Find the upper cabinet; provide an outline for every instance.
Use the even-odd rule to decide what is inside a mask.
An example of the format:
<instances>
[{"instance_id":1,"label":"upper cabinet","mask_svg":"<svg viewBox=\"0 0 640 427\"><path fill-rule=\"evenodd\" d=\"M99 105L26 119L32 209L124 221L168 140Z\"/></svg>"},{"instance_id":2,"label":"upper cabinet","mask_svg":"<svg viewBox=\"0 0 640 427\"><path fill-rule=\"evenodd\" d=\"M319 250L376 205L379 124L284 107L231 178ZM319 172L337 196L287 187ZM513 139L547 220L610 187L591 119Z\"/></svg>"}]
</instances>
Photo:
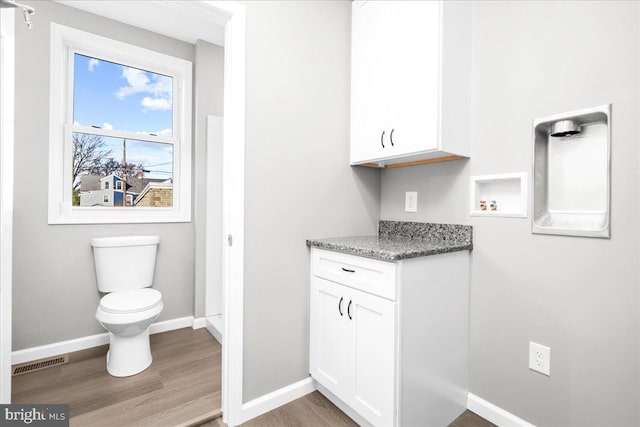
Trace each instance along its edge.
<instances>
[{"instance_id":1,"label":"upper cabinet","mask_svg":"<svg viewBox=\"0 0 640 427\"><path fill-rule=\"evenodd\" d=\"M351 165L370 164L381 166L413 162L445 160L470 156L470 135L471 2L425 1L354 1L352 9L351 120Z\"/></svg>"}]
</instances>

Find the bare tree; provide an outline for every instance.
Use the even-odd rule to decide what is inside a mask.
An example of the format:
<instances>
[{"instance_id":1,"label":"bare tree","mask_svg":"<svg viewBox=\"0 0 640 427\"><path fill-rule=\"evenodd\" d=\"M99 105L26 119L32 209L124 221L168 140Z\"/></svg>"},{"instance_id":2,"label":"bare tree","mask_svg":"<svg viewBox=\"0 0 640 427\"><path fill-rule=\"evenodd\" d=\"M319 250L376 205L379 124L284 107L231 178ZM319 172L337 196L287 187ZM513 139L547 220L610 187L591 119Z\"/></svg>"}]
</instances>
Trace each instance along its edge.
<instances>
[{"instance_id":1,"label":"bare tree","mask_svg":"<svg viewBox=\"0 0 640 427\"><path fill-rule=\"evenodd\" d=\"M103 163L104 158L111 154L111 150L106 150L104 140L102 136L97 135L74 133L72 138L73 146L73 188L77 189L80 184L79 176L85 171L91 171L95 167Z\"/></svg>"}]
</instances>

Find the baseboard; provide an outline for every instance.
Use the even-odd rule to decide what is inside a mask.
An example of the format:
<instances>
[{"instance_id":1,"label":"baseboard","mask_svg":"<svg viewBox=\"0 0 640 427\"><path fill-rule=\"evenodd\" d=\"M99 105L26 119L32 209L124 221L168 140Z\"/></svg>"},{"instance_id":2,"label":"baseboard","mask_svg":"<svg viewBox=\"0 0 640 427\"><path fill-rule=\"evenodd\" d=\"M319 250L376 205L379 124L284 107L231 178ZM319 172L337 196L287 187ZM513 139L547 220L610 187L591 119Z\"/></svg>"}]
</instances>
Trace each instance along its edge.
<instances>
[{"instance_id":1,"label":"baseboard","mask_svg":"<svg viewBox=\"0 0 640 427\"><path fill-rule=\"evenodd\" d=\"M535 427L534 425L483 399L469 392L468 397L467 408L471 411L491 422L501 427Z\"/></svg>"},{"instance_id":2,"label":"baseboard","mask_svg":"<svg viewBox=\"0 0 640 427\"><path fill-rule=\"evenodd\" d=\"M210 316L205 318L205 326L212 336L222 345L222 333L224 326L223 321L222 314L218 314L220 315Z\"/></svg>"},{"instance_id":3,"label":"baseboard","mask_svg":"<svg viewBox=\"0 0 640 427\"><path fill-rule=\"evenodd\" d=\"M25 349L12 352L11 361L12 365L28 362L40 359L90 348L104 345L109 343L109 333L103 333L70 340Z\"/></svg>"},{"instance_id":4,"label":"baseboard","mask_svg":"<svg viewBox=\"0 0 640 427\"><path fill-rule=\"evenodd\" d=\"M40 359L90 348L104 345L109 343L109 332L74 339L16 351L12 352L12 356L11 361L12 365L28 362ZM154 334L193 326L193 316L188 316L154 323L150 327L150 334Z\"/></svg>"},{"instance_id":5,"label":"baseboard","mask_svg":"<svg viewBox=\"0 0 640 427\"><path fill-rule=\"evenodd\" d=\"M202 317L200 318L193 318L192 324L192 328L195 330L196 329L200 329L206 327L206 318Z\"/></svg>"},{"instance_id":6,"label":"baseboard","mask_svg":"<svg viewBox=\"0 0 640 427\"><path fill-rule=\"evenodd\" d=\"M242 415L243 423L279 407L314 391L315 391L315 383L310 377L292 384L265 395L243 404L242 407Z\"/></svg>"},{"instance_id":7,"label":"baseboard","mask_svg":"<svg viewBox=\"0 0 640 427\"><path fill-rule=\"evenodd\" d=\"M179 318L153 323L150 327L150 334L155 334L188 327L192 327L193 321L193 316L189 316L185 317Z\"/></svg>"}]
</instances>

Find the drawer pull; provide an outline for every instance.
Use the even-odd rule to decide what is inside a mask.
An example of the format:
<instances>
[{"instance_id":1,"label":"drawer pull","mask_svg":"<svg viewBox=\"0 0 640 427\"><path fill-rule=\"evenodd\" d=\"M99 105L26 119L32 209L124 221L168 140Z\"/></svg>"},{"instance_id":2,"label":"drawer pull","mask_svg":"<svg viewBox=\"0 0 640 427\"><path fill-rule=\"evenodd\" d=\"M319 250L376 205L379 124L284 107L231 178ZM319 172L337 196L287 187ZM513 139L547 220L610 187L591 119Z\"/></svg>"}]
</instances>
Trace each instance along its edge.
<instances>
[{"instance_id":1,"label":"drawer pull","mask_svg":"<svg viewBox=\"0 0 640 427\"><path fill-rule=\"evenodd\" d=\"M352 302L352 300L350 300L348 306L348 308L347 313L350 320L352 319L352 317L350 313L350 309Z\"/></svg>"},{"instance_id":2,"label":"drawer pull","mask_svg":"<svg viewBox=\"0 0 640 427\"><path fill-rule=\"evenodd\" d=\"M345 269L347 268L342 267L342 270L349 273L354 273L355 271L356 270L349 269Z\"/></svg>"},{"instance_id":3,"label":"drawer pull","mask_svg":"<svg viewBox=\"0 0 640 427\"><path fill-rule=\"evenodd\" d=\"M342 315L343 317L343 312L341 310L341 306L343 299L343 297L341 297L339 302L338 309L341 317Z\"/></svg>"}]
</instances>

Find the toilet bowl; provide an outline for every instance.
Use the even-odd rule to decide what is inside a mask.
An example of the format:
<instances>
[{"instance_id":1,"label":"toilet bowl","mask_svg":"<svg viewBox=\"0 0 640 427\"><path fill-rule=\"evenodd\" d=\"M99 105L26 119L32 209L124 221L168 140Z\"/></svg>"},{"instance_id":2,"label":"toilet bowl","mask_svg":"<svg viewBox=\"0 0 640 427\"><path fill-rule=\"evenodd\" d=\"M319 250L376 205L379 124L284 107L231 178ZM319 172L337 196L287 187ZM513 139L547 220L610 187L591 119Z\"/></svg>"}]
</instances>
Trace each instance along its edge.
<instances>
[{"instance_id":1,"label":"toilet bowl","mask_svg":"<svg viewBox=\"0 0 640 427\"><path fill-rule=\"evenodd\" d=\"M98 290L106 294L101 299L96 312L96 319L110 334L110 345L107 357L107 371L111 376L122 377L134 375L143 371L151 365L152 359L149 338L149 327L158 317L163 310L162 294L157 290L151 288L155 268L156 254L159 241L159 236L126 236L120 237L95 238L90 241L93 249Z\"/></svg>"},{"instance_id":2,"label":"toilet bowl","mask_svg":"<svg viewBox=\"0 0 640 427\"><path fill-rule=\"evenodd\" d=\"M96 319L110 334L110 347L107 357L107 371L111 376L122 377L134 375L148 368L152 362L149 338L149 327L159 316L163 308L162 297L159 291L152 289L145 288L135 290L110 293L103 297L96 312Z\"/></svg>"}]
</instances>

